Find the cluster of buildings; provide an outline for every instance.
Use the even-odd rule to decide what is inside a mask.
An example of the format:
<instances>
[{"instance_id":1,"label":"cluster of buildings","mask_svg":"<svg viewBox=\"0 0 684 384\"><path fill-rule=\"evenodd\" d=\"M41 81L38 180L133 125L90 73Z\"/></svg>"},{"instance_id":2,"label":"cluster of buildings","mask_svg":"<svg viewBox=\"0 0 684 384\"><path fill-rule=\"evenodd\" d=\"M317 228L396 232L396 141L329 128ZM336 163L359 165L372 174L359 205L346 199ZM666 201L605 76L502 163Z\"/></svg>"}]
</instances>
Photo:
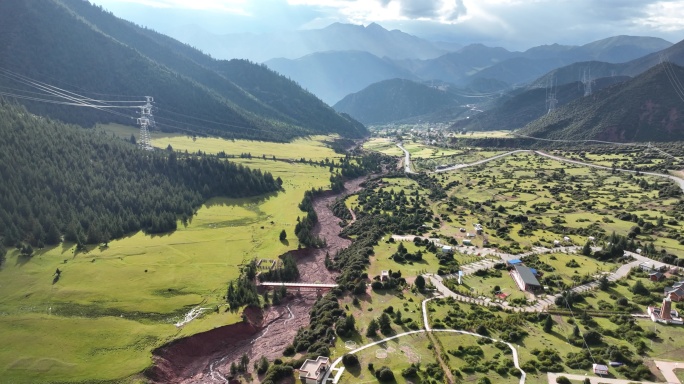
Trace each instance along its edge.
<instances>
[{"instance_id":1,"label":"cluster of buildings","mask_svg":"<svg viewBox=\"0 0 684 384\"><path fill-rule=\"evenodd\" d=\"M672 309L671 305L672 301L669 297L665 297L662 303L661 307L649 306L647 310L648 315L650 316L652 321L659 323L680 325L684 324L684 323L677 310Z\"/></svg>"},{"instance_id":2,"label":"cluster of buildings","mask_svg":"<svg viewBox=\"0 0 684 384\"><path fill-rule=\"evenodd\" d=\"M672 308L672 302L679 302L684 300L684 280L672 284L674 285L664 288L664 298L660 307L650 306L647 308L647 312L652 321L660 323L682 325L684 322L677 310ZM654 282L661 281L665 277L663 269L667 270L667 266L656 269L650 268L649 279ZM639 266L643 271L648 266L643 263Z\"/></svg>"}]
</instances>

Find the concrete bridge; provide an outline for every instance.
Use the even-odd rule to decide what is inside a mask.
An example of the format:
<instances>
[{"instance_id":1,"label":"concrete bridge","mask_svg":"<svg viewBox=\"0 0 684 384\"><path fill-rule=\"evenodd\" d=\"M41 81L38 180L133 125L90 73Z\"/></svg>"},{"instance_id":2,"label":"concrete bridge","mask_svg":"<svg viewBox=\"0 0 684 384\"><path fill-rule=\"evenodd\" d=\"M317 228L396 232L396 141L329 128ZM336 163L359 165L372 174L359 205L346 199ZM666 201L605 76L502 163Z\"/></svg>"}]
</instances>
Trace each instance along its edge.
<instances>
[{"instance_id":1,"label":"concrete bridge","mask_svg":"<svg viewBox=\"0 0 684 384\"><path fill-rule=\"evenodd\" d=\"M315 292L320 294L325 291L329 291L334 288L338 287L338 284L305 283L296 283L274 282L261 282L257 285L266 289L273 290L277 288L284 287L287 291L306 292Z\"/></svg>"}]
</instances>

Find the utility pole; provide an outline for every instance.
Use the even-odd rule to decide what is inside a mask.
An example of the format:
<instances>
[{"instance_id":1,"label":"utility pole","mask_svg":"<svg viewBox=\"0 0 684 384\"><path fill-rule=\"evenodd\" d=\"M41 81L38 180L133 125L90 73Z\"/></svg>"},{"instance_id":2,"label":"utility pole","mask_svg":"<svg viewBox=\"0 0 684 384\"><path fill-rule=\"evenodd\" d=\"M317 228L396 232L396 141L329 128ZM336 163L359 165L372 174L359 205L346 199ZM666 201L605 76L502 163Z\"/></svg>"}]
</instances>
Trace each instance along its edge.
<instances>
[{"instance_id":1,"label":"utility pole","mask_svg":"<svg viewBox=\"0 0 684 384\"><path fill-rule=\"evenodd\" d=\"M554 77L550 80L550 84L547 84L547 97L546 101L548 108L547 114L549 114L554 110L555 110L558 100L556 98L555 81L555 77Z\"/></svg>"},{"instance_id":2,"label":"utility pole","mask_svg":"<svg viewBox=\"0 0 684 384\"><path fill-rule=\"evenodd\" d=\"M584 96L590 96L592 93L592 85L593 81L590 74L590 68L585 68L584 71L583 75L582 82L584 85Z\"/></svg>"},{"instance_id":3,"label":"utility pole","mask_svg":"<svg viewBox=\"0 0 684 384\"><path fill-rule=\"evenodd\" d=\"M146 96L146 105L140 106L141 110L141 117L137 119L137 122L140 127L140 135L138 143L141 149L150 151L154 149L151 145L151 141L149 132L149 128L155 128L155 123L154 118L152 112L152 104L154 100L152 96Z\"/></svg>"}]
</instances>

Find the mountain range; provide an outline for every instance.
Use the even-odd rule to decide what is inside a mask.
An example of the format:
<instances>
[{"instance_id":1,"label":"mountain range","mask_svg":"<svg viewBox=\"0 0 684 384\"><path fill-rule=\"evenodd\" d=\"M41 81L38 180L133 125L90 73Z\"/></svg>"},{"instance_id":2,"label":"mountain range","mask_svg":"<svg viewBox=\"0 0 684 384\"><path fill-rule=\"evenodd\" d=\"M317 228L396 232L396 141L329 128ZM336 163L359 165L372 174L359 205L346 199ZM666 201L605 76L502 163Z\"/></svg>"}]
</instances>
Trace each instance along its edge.
<instances>
[{"instance_id":1,"label":"mountain range","mask_svg":"<svg viewBox=\"0 0 684 384\"><path fill-rule=\"evenodd\" d=\"M584 79L587 85L595 92L612 85L626 81L650 68L666 57L675 64L684 65L684 41L670 46L661 51L652 53L625 63L609 63L597 61L580 62L554 69L523 87L519 87L503 92L496 92L502 81L482 77L473 81L468 91L460 90L456 87L439 83L440 88L449 90L438 101L434 101L440 94L431 94L432 108L424 109L405 107L399 113L391 106L398 100L412 99L415 106L420 104L419 97L427 97L421 92L417 92L418 86L397 88L391 86L392 82L383 82L372 85L354 94L348 96L334 106L338 110L349 114L368 124L379 124L417 122L431 122L436 123L453 122L452 129L456 131L510 130L519 129L545 115L549 107L548 100L554 93L558 108L584 96L586 85L579 81ZM544 48L566 52L568 47L557 46ZM520 71L524 71L526 59L508 59L509 63L516 60L522 61ZM433 82L423 82L422 87L427 88ZM478 113L467 113L465 109L484 112ZM466 97L454 98L452 94L459 94ZM479 73L499 67L496 65L484 70ZM592 47L605 46L600 44L591 44ZM543 56L537 51L536 57Z\"/></svg>"},{"instance_id":2,"label":"mountain range","mask_svg":"<svg viewBox=\"0 0 684 384\"><path fill-rule=\"evenodd\" d=\"M339 114L312 94L304 90L294 82L277 74L264 66L241 60L222 61L214 59L187 45L119 18L87 2L79 0L0 1L0 68L92 97L96 94L122 95L139 101L144 94L155 98L155 118L160 129L195 134L208 134L231 138L243 138L281 141L312 134L337 133L343 136L360 137L368 134L364 126L353 119ZM102 111L23 100L30 112L51 116L67 122L84 125L112 121L127 124L135 123L135 111L128 111L122 115L107 114ZM25 95L29 90L6 77L0 77L0 88Z\"/></svg>"},{"instance_id":3,"label":"mountain range","mask_svg":"<svg viewBox=\"0 0 684 384\"><path fill-rule=\"evenodd\" d=\"M173 34L183 37L183 41L220 59L230 59L237 58L260 62L278 58L295 59L318 52L337 51L364 51L381 58L386 57L392 59L428 59L437 57L462 47L455 43L433 42L396 30L387 30L378 24L372 23L366 26L353 24L333 23L325 28L264 34L252 34L248 33L220 35L210 33L197 26L187 26L179 29Z\"/></svg>"},{"instance_id":4,"label":"mountain range","mask_svg":"<svg viewBox=\"0 0 684 384\"><path fill-rule=\"evenodd\" d=\"M547 45L531 48L523 52L512 52L500 47L490 47L480 44L472 44L434 58L427 59L379 57L366 57L364 62L372 68L374 76L364 78L365 67L353 64L345 68L343 73L339 72L339 63L353 63L359 55L358 51L317 52L298 59L272 59L264 63L274 70L298 82L330 104L334 104L347 94L359 91L374 82L400 77L408 79L426 81L438 80L465 87L480 79L494 80L499 83L502 90L514 85L524 84L533 81L551 70L577 62L593 60L599 60L611 63L617 63L635 59L650 53L661 51L673 44L659 38L630 36L617 36L578 46ZM337 83L328 80L337 78L343 78L353 82L353 85L338 79ZM345 86L337 86L341 82Z\"/></svg>"}]
</instances>

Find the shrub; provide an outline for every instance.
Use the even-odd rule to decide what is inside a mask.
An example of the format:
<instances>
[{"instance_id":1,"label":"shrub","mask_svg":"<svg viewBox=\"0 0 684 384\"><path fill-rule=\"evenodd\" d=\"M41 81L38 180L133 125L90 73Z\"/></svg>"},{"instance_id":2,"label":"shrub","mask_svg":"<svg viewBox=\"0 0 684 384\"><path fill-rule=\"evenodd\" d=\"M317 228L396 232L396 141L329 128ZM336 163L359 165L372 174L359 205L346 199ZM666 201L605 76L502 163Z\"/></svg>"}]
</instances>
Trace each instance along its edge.
<instances>
[{"instance_id":1,"label":"shrub","mask_svg":"<svg viewBox=\"0 0 684 384\"><path fill-rule=\"evenodd\" d=\"M378 380L382 382L389 382L394 380L394 374L389 367L385 366L382 367L376 371L375 375Z\"/></svg>"},{"instance_id":2,"label":"shrub","mask_svg":"<svg viewBox=\"0 0 684 384\"><path fill-rule=\"evenodd\" d=\"M571 382L567 377L563 376L560 376L556 378L556 383L561 384L571 384Z\"/></svg>"},{"instance_id":3,"label":"shrub","mask_svg":"<svg viewBox=\"0 0 684 384\"><path fill-rule=\"evenodd\" d=\"M345 354L342 358L342 363L343 363L345 367L350 367L359 365L359 361L357 356L353 354Z\"/></svg>"},{"instance_id":4,"label":"shrub","mask_svg":"<svg viewBox=\"0 0 684 384\"><path fill-rule=\"evenodd\" d=\"M401 374L404 377L409 378L416 377L417 375L417 368L413 365L411 365L411 366L403 370Z\"/></svg>"}]
</instances>

